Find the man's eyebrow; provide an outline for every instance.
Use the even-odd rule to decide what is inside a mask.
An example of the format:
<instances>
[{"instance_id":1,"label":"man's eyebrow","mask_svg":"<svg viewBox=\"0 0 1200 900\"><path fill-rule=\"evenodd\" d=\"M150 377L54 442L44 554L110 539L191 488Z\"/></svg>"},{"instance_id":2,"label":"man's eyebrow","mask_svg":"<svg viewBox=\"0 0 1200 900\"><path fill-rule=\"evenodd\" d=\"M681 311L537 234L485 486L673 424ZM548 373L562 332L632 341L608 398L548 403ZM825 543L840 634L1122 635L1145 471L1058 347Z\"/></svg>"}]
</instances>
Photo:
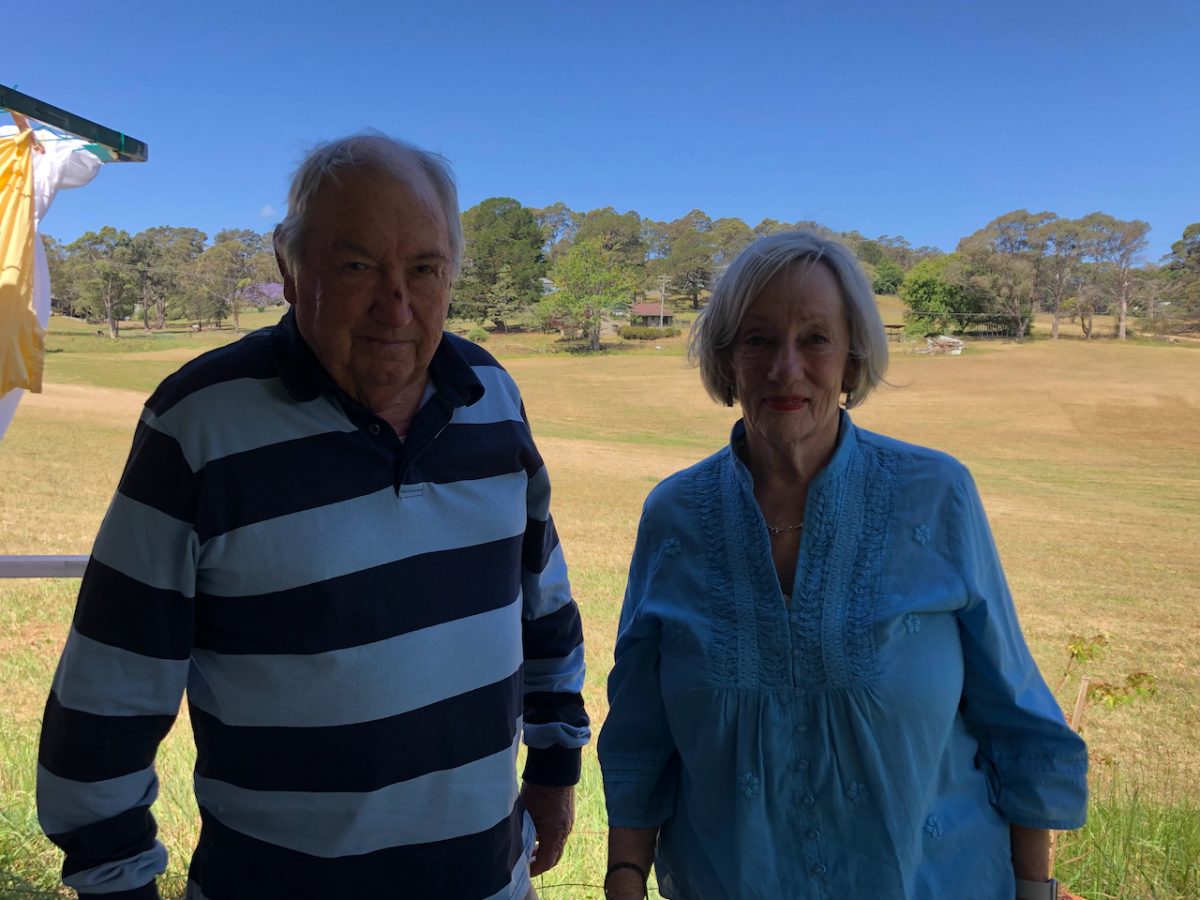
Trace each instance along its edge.
<instances>
[{"instance_id":1,"label":"man's eyebrow","mask_svg":"<svg viewBox=\"0 0 1200 900\"><path fill-rule=\"evenodd\" d=\"M352 240L338 239L332 245L334 249L343 250L348 250L369 257L374 255L366 247Z\"/></svg>"},{"instance_id":2,"label":"man's eyebrow","mask_svg":"<svg viewBox=\"0 0 1200 900\"><path fill-rule=\"evenodd\" d=\"M345 250L365 256L373 258L374 254L370 249L355 241L347 239L338 239L331 244L334 250ZM430 260L449 263L450 259L445 253L435 249L431 249L417 254L412 258L423 261Z\"/></svg>"}]
</instances>

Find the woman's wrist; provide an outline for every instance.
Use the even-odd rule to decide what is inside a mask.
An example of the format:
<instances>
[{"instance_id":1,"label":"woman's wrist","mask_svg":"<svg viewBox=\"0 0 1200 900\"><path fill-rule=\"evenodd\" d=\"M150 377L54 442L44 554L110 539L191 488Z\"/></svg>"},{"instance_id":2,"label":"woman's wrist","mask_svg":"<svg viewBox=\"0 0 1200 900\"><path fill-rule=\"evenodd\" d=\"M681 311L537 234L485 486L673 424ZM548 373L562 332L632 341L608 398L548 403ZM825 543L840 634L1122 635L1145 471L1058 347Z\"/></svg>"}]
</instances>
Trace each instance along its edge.
<instances>
[{"instance_id":1,"label":"woman's wrist","mask_svg":"<svg viewBox=\"0 0 1200 900\"><path fill-rule=\"evenodd\" d=\"M635 863L627 861L619 861L610 864L605 877L604 888L606 900L641 900L647 896L648 872Z\"/></svg>"}]
</instances>

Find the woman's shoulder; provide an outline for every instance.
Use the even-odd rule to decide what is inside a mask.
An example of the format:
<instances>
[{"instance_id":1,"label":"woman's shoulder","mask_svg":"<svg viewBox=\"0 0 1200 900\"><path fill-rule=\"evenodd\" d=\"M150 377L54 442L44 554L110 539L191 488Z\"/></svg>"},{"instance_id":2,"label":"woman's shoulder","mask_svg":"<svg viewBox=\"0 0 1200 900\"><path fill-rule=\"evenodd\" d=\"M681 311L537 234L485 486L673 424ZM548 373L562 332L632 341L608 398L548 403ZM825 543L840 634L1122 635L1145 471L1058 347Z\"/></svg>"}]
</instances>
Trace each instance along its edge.
<instances>
[{"instance_id":1,"label":"woman's shoulder","mask_svg":"<svg viewBox=\"0 0 1200 900\"><path fill-rule=\"evenodd\" d=\"M904 441L879 433L856 427L856 435L859 445L865 453L888 459L898 471L913 474L925 474L942 477L956 482L963 479L970 480L970 474L967 466L949 453L933 448Z\"/></svg>"},{"instance_id":2,"label":"woman's shoulder","mask_svg":"<svg viewBox=\"0 0 1200 900\"><path fill-rule=\"evenodd\" d=\"M652 488L645 502L645 511L650 512L662 506L674 508L682 501L698 490L706 490L718 483L731 464L731 449L727 446L694 464L665 477Z\"/></svg>"}]
</instances>

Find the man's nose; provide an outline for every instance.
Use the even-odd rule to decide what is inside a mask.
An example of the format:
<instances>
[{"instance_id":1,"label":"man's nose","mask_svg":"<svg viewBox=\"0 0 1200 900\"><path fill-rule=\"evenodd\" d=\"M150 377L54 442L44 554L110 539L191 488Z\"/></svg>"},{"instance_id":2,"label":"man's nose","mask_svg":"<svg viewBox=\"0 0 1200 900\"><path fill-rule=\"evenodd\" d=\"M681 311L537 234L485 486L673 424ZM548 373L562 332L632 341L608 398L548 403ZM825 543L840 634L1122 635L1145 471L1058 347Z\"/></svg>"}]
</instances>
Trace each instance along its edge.
<instances>
[{"instance_id":1,"label":"man's nose","mask_svg":"<svg viewBox=\"0 0 1200 900\"><path fill-rule=\"evenodd\" d=\"M375 318L383 324L393 327L402 327L412 322L414 317L411 293L402 278L388 279L374 305Z\"/></svg>"}]
</instances>

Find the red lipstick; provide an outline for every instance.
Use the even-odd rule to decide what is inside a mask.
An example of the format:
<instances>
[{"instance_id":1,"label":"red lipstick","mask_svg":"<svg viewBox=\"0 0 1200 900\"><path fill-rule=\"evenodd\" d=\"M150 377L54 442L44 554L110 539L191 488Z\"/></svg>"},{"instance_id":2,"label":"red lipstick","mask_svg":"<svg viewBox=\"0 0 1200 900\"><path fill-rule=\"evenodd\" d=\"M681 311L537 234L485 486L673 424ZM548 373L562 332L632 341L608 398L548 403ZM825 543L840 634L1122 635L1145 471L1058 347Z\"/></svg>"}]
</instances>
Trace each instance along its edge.
<instances>
[{"instance_id":1,"label":"red lipstick","mask_svg":"<svg viewBox=\"0 0 1200 900\"><path fill-rule=\"evenodd\" d=\"M787 396L774 396L766 398L766 403L772 410L784 412L789 411L795 411L804 408L808 402L806 397L795 395L789 395Z\"/></svg>"}]
</instances>

